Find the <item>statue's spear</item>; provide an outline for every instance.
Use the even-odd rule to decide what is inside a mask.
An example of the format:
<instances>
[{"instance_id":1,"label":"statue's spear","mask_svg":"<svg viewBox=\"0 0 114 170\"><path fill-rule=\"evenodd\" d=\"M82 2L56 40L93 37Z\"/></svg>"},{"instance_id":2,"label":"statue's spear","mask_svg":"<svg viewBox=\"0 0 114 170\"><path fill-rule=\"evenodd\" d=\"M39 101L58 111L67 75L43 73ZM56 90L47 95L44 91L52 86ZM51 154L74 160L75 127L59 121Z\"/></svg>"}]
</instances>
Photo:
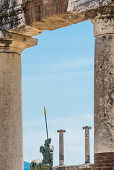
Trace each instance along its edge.
<instances>
[{"instance_id":1,"label":"statue's spear","mask_svg":"<svg viewBox=\"0 0 114 170\"><path fill-rule=\"evenodd\" d=\"M46 110L44 105L44 112L45 118L46 128L47 138L48 140L48 132L47 121Z\"/></svg>"}]
</instances>

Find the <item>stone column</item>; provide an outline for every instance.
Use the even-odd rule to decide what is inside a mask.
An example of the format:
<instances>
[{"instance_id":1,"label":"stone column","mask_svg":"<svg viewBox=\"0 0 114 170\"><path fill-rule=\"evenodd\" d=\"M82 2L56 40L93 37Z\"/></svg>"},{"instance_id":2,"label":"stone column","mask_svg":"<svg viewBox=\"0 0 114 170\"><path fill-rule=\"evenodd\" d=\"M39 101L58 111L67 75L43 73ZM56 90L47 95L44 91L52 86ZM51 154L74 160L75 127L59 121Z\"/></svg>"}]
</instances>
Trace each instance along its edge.
<instances>
[{"instance_id":1,"label":"stone column","mask_svg":"<svg viewBox=\"0 0 114 170\"><path fill-rule=\"evenodd\" d=\"M63 134L67 131L65 130L59 129L61 130L57 130L57 131L59 134L59 166L64 165L64 138Z\"/></svg>"},{"instance_id":2,"label":"stone column","mask_svg":"<svg viewBox=\"0 0 114 170\"><path fill-rule=\"evenodd\" d=\"M92 128L88 126L86 126L82 128L85 130L85 164L88 163L90 163L90 143L89 134L89 130Z\"/></svg>"},{"instance_id":3,"label":"stone column","mask_svg":"<svg viewBox=\"0 0 114 170\"><path fill-rule=\"evenodd\" d=\"M37 44L36 38L35 40L30 37L25 36L11 33L4 32L0 32L0 169L3 170L23 170L23 129L22 108L22 79L21 62L21 58L20 54L24 49Z\"/></svg>"},{"instance_id":4,"label":"stone column","mask_svg":"<svg viewBox=\"0 0 114 170\"><path fill-rule=\"evenodd\" d=\"M100 168L107 170L112 170L114 167L114 6L110 7L103 7L101 11L100 8L97 12L98 16L95 17L92 21L94 26L95 46L95 73L94 88L95 86L94 95L94 143L95 165L95 169Z\"/></svg>"}]
</instances>

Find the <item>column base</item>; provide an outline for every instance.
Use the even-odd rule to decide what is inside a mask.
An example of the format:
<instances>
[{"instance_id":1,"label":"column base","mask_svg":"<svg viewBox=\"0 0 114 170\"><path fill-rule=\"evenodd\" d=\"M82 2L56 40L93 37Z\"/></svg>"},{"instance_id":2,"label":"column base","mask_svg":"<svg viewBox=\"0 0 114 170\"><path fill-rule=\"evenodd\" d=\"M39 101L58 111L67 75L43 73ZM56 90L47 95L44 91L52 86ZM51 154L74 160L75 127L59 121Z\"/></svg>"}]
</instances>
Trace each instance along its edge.
<instances>
[{"instance_id":1,"label":"column base","mask_svg":"<svg viewBox=\"0 0 114 170\"><path fill-rule=\"evenodd\" d=\"M106 153L99 153L94 155L94 170L114 170L114 152L110 152Z\"/></svg>"}]
</instances>

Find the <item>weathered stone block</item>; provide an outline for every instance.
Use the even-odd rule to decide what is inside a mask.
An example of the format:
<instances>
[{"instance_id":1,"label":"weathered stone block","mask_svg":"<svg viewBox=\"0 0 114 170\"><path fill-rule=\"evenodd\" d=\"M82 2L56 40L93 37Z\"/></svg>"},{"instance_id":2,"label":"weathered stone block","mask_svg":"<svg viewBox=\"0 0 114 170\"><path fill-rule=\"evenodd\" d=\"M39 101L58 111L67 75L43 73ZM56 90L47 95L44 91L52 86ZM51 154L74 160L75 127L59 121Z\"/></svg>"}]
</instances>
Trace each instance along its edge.
<instances>
[{"instance_id":1,"label":"weathered stone block","mask_svg":"<svg viewBox=\"0 0 114 170\"><path fill-rule=\"evenodd\" d=\"M99 8L100 7L110 5L112 2L112 0L69 0L69 2L68 11L72 11L76 10L77 14L78 13L90 10Z\"/></svg>"},{"instance_id":2,"label":"weathered stone block","mask_svg":"<svg viewBox=\"0 0 114 170\"><path fill-rule=\"evenodd\" d=\"M25 24L24 13L22 7L22 0L0 0L0 30L7 30L15 28L24 26Z\"/></svg>"}]
</instances>

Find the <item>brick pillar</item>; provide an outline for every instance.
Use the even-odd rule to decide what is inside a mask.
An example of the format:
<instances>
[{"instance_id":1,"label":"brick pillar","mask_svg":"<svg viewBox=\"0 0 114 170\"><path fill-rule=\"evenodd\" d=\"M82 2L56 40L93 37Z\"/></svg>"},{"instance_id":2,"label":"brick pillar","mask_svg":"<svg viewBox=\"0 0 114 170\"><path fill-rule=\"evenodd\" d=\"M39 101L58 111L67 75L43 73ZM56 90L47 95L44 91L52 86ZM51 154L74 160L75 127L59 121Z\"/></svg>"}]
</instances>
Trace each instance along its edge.
<instances>
[{"instance_id":1,"label":"brick pillar","mask_svg":"<svg viewBox=\"0 0 114 170\"><path fill-rule=\"evenodd\" d=\"M94 26L95 46L95 76L94 80L95 84L94 85L95 89L94 98L94 150L95 158L94 156L95 166L95 170L114 170L114 7L105 7L101 10L97 11L98 16L93 19L95 20L92 20ZM94 14L95 16L95 11Z\"/></svg>"},{"instance_id":2,"label":"brick pillar","mask_svg":"<svg viewBox=\"0 0 114 170\"><path fill-rule=\"evenodd\" d=\"M64 138L63 134L67 131L65 130L59 129L61 130L57 130L57 131L59 134L59 166L64 165Z\"/></svg>"},{"instance_id":3,"label":"brick pillar","mask_svg":"<svg viewBox=\"0 0 114 170\"><path fill-rule=\"evenodd\" d=\"M35 40L30 37L4 32L0 32L0 169L3 170L23 170L23 129L22 108L22 79L21 62L21 58L20 54L24 49L37 44L36 40Z\"/></svg>"},{"instance_id":4,"label":"brick pillar","mask_svg":"<svg viewBox=\"0 0 114 170\"><path fill-rule=\"evenodd\" d=\"M92 128L88 126L86 126L82 128L85 130L85 164L88 163L90 163L90 143L89 134L89 130Z\"/></svg>"}]
</instances>

